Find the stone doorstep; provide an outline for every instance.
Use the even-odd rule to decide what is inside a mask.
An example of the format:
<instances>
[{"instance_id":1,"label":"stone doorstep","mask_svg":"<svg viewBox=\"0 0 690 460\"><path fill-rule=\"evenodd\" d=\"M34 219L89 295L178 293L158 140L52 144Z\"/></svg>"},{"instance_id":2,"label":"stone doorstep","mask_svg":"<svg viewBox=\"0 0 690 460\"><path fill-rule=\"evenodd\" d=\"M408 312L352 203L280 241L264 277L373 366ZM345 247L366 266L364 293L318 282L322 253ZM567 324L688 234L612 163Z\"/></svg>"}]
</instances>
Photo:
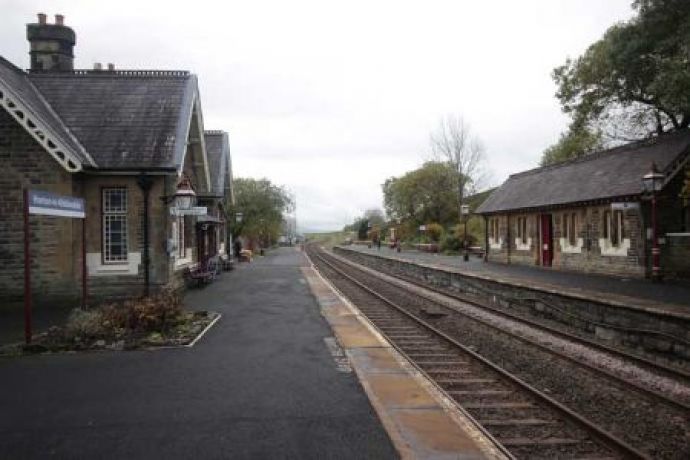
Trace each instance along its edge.
<instances>
[{"instance_id":1,"label":"stone doorstep","mask_svg":"<svg viewBox=\"0 0 690 460\"><path fill-rule=\"evenodd\" d=\"M485 273L469 273L452 266L431 264L415 260L379 254L375 254L339 247L341 250L370 257L375 257L416 266L421 268L433 270L487 282L492 282L520 289L542 292L589 302L594 302L615 307L644 312L662 316L669 316L684 320L690 320L690 309L686 306L641 299L629 296L579 289L571 289L547 283L534 284L534 280L520 277L492 276ZM687 312L679 311L684 308Z\"/></svg>"},{"instance_id":2,"label":"stone doorstep","mask_svg":"<svg viewBox=\"0 0 690 460\"><path fill-rule=\"evenodd\" d=\"M483 458L504 458L494 446L491 440L475 427L473 422L463 413L414 367L404 358L376 331L353 305L339 295L314 269L302 267L302 272L322 309L322 313L331 326L338 341L348 358L372 405L402 458L476 459Z\"/></svg>"}]
</instances>

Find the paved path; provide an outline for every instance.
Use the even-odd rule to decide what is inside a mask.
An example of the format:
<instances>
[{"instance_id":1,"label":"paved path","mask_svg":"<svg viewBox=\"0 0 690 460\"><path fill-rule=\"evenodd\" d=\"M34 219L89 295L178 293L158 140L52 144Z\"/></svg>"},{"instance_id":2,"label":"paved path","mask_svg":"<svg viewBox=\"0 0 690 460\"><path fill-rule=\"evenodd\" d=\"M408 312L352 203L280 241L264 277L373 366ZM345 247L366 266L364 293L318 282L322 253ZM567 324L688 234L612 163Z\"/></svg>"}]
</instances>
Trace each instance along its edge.
<instances>
[{"instance_id":1,"label":"paved path","mask_svg":"<svg viewBox=\"0 0 690 460\"><path fill-rule=\"evenodd\" d=\"M0 458L222 458L343 458L397 458L395 451L353 373L340 372L323 339L332 335L300 271L301 255L289 247L239 267L205 289L192 291L186 299L191 307L220 311L224 316L194 348L131 352L110 352L0 359Z\"/></svg>"},{"instance_id":2,"label":"paved path","mask_svg":"<svg viewBox=\"0 0 690 460\"><path fill-rule=\"evenodd\" d=\"M487 262L473 255L468 262L464 262L461 256L450 256L407 250L398 253L384 246L379 250L358 245L351 245L346 248L364 252L399 258L458 269L463 272L472 273L514 281L529 286L540 285L559 286L569 290L599 296L612 294L676 305L679 310L690 313L690 285L670 282L654 283L646 279L635 279L560 271L536 266L511 265Z\"/></svg>"}]
</instances>

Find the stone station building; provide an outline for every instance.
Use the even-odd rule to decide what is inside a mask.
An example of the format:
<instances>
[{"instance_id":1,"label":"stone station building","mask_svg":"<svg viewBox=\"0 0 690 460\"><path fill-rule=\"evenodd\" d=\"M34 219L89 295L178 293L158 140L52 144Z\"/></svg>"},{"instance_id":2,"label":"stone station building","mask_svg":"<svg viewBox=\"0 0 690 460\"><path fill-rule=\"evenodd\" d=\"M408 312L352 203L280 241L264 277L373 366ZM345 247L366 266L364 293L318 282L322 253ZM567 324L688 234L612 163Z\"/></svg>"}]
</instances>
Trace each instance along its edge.
<instances>
[{"instance_id":1,"label":"stone station building","mask_svg":"<svg viewBox=\"0 0 690 460\"><path fill-rule=\"evenodd\" d=\"M690 209L680 196L690 157L690 131L685 130L599 152L566 162L512 175L475 211L486 218L486 256L488 260L512 264L540 265L557 269L631 277L650 277L652 269L652 226L651 195L643 190L643 178L654 163L663 176L662 187L657 194L657 231L661 255L661 272L663 276L690 279Z\"/></svg>"},{"instance_id":2,"label":"stone station building","mask_svg":"<svg viewBox=\"0 0 690 460\"><path fill-rule=\"evenodd\" d=\"M98 64L94 70L73 70L73 49L77 37L58 14L54 24L47 23L45 15L39 14L39 22L26 27L31 49L31 69L25 72L0 56L0 194L0 303L19 301L23 295L23 189L33 189L84 198L86 206L86 260L89 295L93 301L139 295L164 289L182 287L184 270L224 251L227 246L225 223L227 209L232 203L232 182L228 134L221 131L205 132L196 75L185 71L117 70L111 65L104 71ZM82 272L82 223L77 220L44 216L30 216L34 300L38 303L72 302L79 296ZM175 208L174 195L181 186L192 188L199 200L194 215Z\"/></svg>"}]
</instances>

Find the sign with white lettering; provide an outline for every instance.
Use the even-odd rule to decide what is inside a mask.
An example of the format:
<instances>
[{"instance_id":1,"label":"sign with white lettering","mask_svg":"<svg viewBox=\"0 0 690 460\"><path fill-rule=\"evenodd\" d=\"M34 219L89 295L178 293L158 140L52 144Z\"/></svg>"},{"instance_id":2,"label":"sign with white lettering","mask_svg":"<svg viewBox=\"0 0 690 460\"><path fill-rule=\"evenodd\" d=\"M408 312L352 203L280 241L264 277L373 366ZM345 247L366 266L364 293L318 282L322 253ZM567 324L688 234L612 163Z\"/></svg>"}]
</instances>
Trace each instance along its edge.
<instances>
[{"instance_id":1,"label":"sign with white lettering","mask_svg":"<svg viewBox=\"0 0 690 460\"><path fill-rule=\"evenodd\" d=\"M29 214L57 216L76 218L85 218L85 204L84 199L70 196L59 195L46 191L32 190L28 190L28 210Z\"/></svg>"},{"instance_id":2,"label":"sign with white lettering","mask_svg":"<svg viewBox=\"0 0 690 460\"><path fill-rule=\"evenodd\" d=\"M201 216L207 214L207 207L201 207L197 206L189 209L181 209L173 207L170 208L170 214L173 216Z\"/></svg>"},{"instance_id":3,"label":"sign with white lettering","mask_svg":"<svg viewBox=\"0 0 690 460\"><path fill-rule=\"evenodd\" d=\"M620 211L629 210L636 210L640 207L638 202L613 202L615 203L611 203L611 206L612 210L622 210Z\"/></svg>"}]
</instances>

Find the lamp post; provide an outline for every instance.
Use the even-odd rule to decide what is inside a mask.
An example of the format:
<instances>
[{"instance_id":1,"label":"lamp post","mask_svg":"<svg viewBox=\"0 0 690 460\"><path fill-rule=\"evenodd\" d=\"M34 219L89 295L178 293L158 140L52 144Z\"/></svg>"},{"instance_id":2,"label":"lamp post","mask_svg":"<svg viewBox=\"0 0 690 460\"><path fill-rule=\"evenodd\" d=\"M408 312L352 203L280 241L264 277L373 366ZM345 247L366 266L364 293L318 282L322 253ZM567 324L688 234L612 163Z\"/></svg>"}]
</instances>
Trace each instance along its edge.
<instances>
[{"instance_id":1,"label":"lamp post","mask_svg":"<svg viewBox=\"0 0 690 460\"><path fill-rule=\"evenodd\" d=\"M187 210L191 209L194 204L194 201L196 197L196 194L193 189L191 182L188 177L184 176L177 185L177 190L173 197L175 209L176 208L179 210Z\"/></svg>"},{"instance_id":2,"label":"lamp post","mask_svg":"<svg viewBox=\"0 0 690 460\"><path fill-rule=\"evenodd\" d=\"M646 192L651 193L651 201L652 207L651 211L652 227L652 280L657 283L661 278L660 267L660 251L658 243L657 213L656 204L656 193L660 191L664 180L664 174L660 173L654 163L652 163L650 171L643 176L643 188Z\"/></svg>"},{"instance_id":3,"label":"lamp post","mask_svg":"<svg viewBox=\"0 0 690 460\"><path fill-rule=\"evenodd\" d=\"M470 211L469 205L461 205L461 214L464 220L464 239L463 243L464 251L463 259L465 262L469 261L469 257L467 237L467 223Z\"/></svg>"}]
</instances>

